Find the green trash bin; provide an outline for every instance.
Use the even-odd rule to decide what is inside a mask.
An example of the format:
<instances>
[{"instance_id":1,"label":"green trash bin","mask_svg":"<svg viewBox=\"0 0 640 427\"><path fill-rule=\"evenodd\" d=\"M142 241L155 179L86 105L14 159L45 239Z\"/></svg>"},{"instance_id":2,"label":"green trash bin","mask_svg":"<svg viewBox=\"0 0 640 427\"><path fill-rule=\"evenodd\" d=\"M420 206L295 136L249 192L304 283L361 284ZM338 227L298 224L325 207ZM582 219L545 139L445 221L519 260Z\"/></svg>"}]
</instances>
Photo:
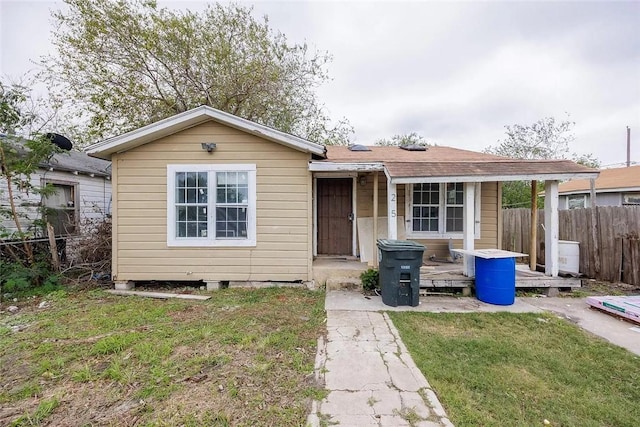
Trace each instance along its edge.
<instances>
[{"instance_id":1,"label":"green trash bin","mask_svg":"<svg viewBox=\"0 0 640 427\"><path fill-rule=\"evenodd\" d=\"M419 302L420 270L425 246L415 242L399 240L378 239L377 244L379 251L379 278L383 304L391 306L417 306Z\"/></svg>"}]
</instances>

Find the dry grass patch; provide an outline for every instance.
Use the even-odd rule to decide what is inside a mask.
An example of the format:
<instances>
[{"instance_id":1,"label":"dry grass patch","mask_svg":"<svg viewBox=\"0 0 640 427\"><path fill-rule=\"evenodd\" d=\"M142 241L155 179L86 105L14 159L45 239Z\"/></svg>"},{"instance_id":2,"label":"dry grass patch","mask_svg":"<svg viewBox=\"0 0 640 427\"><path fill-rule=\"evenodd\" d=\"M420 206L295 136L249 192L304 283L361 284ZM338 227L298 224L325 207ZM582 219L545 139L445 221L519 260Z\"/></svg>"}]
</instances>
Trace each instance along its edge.
<instances>
[{"instance_id":1,"label":"dry grass patch","mask_svg":"<svg viewBox=\"0 0 640 427\"><path fill-rule=\"evenodd\" d=\"M0 425L300 425L305 423L311 398L323 396L322 385L314 384L312 374L318 336L324 333L323 294L301 289L268 289L256 290L230 289L216 292L210 301L160 300L114 296L98 291L91 291L69 296L59 293L47 310L24 306L18 314L0 313Z\"/></svg>"}]
</instances>

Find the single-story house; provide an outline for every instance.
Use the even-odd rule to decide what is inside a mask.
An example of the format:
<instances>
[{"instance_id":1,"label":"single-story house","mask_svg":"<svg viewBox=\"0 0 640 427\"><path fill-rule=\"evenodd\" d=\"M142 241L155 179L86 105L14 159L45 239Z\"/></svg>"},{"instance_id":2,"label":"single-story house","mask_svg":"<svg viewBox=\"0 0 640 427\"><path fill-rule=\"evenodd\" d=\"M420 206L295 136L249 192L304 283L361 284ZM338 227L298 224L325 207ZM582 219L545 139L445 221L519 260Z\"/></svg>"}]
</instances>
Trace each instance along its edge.
<instances>
[{"instance_id":1,"label":"single-story house","mask_svg":"<svg viewBox=\"0 0 640 427\"><path fill-rule=\"evenodd\" d=\"M601 170L599 176L595 180L596 206L613 206L640 205L640 165L626 167L606 169ZM561 183L559 186L559 209L568 209L585 208L591 206L591 183L589 179L581 179Z\"/></svg>"},{"instance_id":2,"label":"single-story house","mask_svg":"<svg viewBox=\"0 0 640 427\"><path fill-rule=\"evenodd\" d=\"M39 218L42 206L47 207L48 219L53 225L56 236L65 236L78 234L80 225L85 221L104 219L110 213L111 193L111 174L109 161L91 157L80 151L65 151L53 155L50 159L40 164L36 172L31 175L31 184L35 187L42 187L47 183L57 191L45 197L33 192L23 192L14 190L13 194L17 209L21 214L26 216L21 225L25 230L30 228L34 220ZM0 179L0 201L3 207L9 207L7 182ZM10 232L16 231L15 221L1 217L2 225ZM9 142L17 147L21 147L21 139ZM11 137L0 135L6 141Z\"/></svg>"},{"instance_id":3,"label":"single-story house","mask_svg":"<svg viewBox=\"0 0 640 427\"><path fill-rule=\"evenodd\" d=\"M513 180L545 180L548 202L546 206L547 275L557 276L558 226L558 184L560 180L597 177L597 171L568 161L522 161L447 147L409 147L323 146L252 122L204 105L86 148L88 154L112 161L113 207L113 279L119 287L128 287L135 281L162 280L202 280L213 288L224 282L298 281L307 282L314 280L313 258L326 255L377 258L371 253L375 236L404 237L426 244L431 252L447 254L450 239L459 248L499 248L501 240L501 182ZM473 275L470 260L465 257L466 274ZM380 232L386 226L386 235Z\"/></svg>"}]
</instances>

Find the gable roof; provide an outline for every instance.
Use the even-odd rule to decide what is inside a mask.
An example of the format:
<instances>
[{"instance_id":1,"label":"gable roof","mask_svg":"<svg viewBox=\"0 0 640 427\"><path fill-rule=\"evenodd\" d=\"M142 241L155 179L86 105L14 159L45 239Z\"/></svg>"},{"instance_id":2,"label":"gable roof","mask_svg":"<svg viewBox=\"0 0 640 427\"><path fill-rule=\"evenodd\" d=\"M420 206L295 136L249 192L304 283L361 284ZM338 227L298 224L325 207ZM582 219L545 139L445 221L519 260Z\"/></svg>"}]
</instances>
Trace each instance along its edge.
<instances>
[{"instance_id":1,"label":"gable roof","mask_svg":"<svg viewBox=\"0 0 640 427\"><path fill-rule=\"evenodd\" d=\"M297 150L322 156L326 155L324 146L284 132L239 117L208 106L203 105L115 137L107 139L89 146L84 151L90 155L108 160L112 154L126 151L155 140L211 120L259 137L271 141L284 145Z\"/></svg>"},{"instance_id":2,"label":"gable roof","mask_svg":"<svg viewBox=\"0 0 640 427\"><path fill-rule=\"evenodd\" d=\"M463 182L499 180L503 181L516 180L542 180L546 179L561 180L577 177L591 178L597 176L598 171L567 160L520 160L483 153L443 146L429 146L426 151L410 151L401 149L395 146L369 146L370 151L351 151L345 146L328 146L326 160L316 161L311 170L330 170L329 165L335 166L335 170L343 170L346 165L356 170L367 170L359 166L369 164L373 169L382 170L396 183L424 182L431 180L435 182L444 177L451 181Z\"/></svg>"},{"instance_id":3,"label":"gable roof","mask_svg":"<svg viewBox=\"0 0 640 427\"><path fill-rule=\"evenodd\" d=\"M595 186L596 192L610 192L630 190L640 190L640 165L627 167L606 169L601 170L599 175L595 182ZM559 184L559 194L585 193L590 191L590 180L587 179L583 180L576 180Z\"/></svg>"}]
</instances>

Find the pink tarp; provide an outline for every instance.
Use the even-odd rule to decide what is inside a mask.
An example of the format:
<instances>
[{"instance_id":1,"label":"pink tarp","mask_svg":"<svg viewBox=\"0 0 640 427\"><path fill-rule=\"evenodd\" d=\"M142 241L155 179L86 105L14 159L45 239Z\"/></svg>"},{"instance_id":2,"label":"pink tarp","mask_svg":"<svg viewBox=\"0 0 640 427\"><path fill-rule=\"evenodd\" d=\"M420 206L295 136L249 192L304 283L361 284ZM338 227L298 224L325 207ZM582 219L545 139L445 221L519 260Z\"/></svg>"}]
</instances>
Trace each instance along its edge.
<instances>
[{"instance_id":1,"label":"pink tarp","mask_svg":"<svg viewBox=\"0 0 640 427\"><path fill-rule=\"evenodd\" d=\"M586 303L593 307L638 323L640 324L640 295L634 296L597 296L587 297Z\"/></svg>"}]
</instances>

